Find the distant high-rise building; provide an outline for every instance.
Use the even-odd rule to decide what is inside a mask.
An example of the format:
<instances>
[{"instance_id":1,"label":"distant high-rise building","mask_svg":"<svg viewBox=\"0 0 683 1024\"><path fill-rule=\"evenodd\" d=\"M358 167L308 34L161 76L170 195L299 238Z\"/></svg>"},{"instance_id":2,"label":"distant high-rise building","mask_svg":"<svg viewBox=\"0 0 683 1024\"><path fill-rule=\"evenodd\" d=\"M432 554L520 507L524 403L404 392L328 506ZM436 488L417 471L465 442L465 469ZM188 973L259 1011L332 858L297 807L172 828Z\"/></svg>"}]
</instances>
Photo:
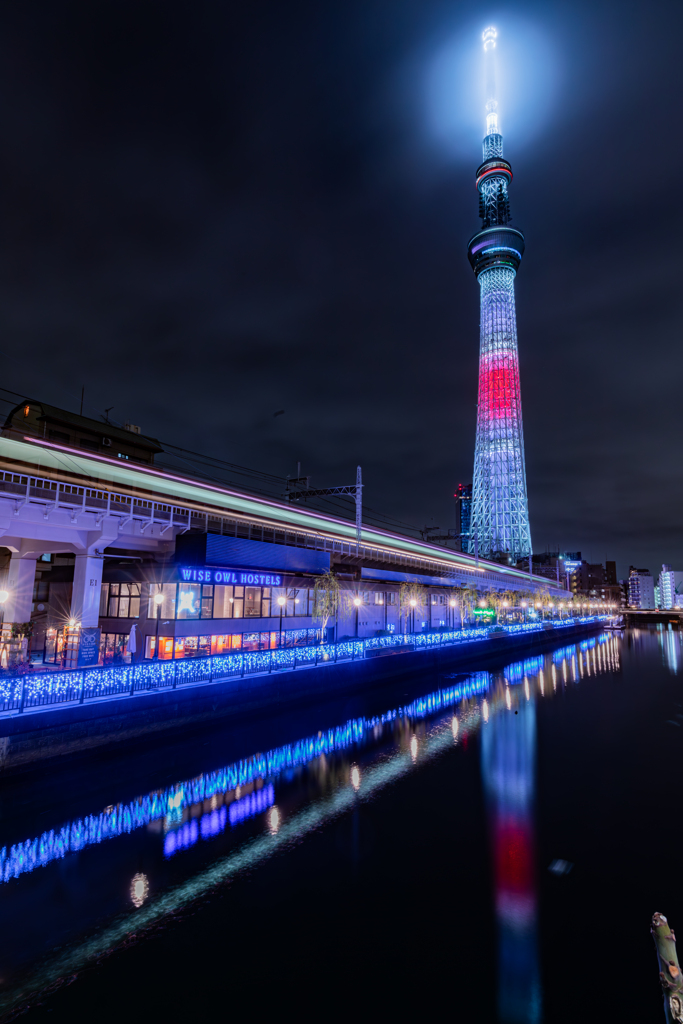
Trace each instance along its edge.
<instances>
[{"instance_id":1,"label":"distant high-rise building","mask_svg":"<svg viewBox=\"0 0 683 1024\"><path fill-rule=\"evenodd\" d=\"M592 591L596 591L608 583L605 567L600 563L591 564L583 560L577 565L572 562L571 564L576 566L572 570L570 578L570 588L574 593L587 595Z\"/></svg>"},{"instance_id":2,"label":"distant high-rise building","mask_svg":"<svg viewBox=\"0 0 683 1024\"><path fill-rule=\"evenodd\" d=\"M657 605L663 609L672 609L679 606L680 600L683 596L683 572L673 570L672 566L668 564L663 564L659 577L660 604Z\"/></svg>"},{"instance_id":3,"label":"distant high-rise building","mask_svg":"<svg viewBox=\"0 0 683 1024\"><path fill-rule=\"evenodd\" d=\"M646 610L655 608L655 603L654 580L648 569L637 569L631 566L628 583L629 595L629 607Z\"/></svg>"},{"instance_id":4,"label":"distant high-rise building","mask_svg":"<svg viewBox=\"0 0 683 1024\"><path fill-rule=\"evenodd\" d=\"M458 484L458 489L455 496L458 502L458 522L461 544L461 551L464 552L474 553L474 545L471 540L472 487L472 484Z\"/></svg>"},{"instance_id":5,"label":"distant high-rise building","mask_svg":"<svg viewBox=\"0 0 683 1024\"><path fill-rule=\"evenodd\" d=\"M616 561L605 561L605 582L609 585L614 586L618 585L616 566Z\"/></svg>"}]
</instances>

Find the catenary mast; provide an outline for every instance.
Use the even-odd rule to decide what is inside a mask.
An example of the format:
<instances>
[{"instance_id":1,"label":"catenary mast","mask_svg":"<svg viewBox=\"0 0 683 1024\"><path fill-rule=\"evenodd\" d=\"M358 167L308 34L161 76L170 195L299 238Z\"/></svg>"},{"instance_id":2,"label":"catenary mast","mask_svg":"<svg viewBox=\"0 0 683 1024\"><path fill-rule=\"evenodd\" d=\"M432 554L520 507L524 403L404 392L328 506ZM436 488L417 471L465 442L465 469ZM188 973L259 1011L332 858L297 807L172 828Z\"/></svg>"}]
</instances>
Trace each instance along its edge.
<instances>
[{"instance_id":1,"label":"catenary mast","mask_svg":"<svg viewBox=\"0 0 683 1024\"><path fill-rule=\"evenodd\" d=\"M503 139L500 133L496 84L496 29L491 27L483 32L484 56L486 67L486 133L483 143L483 161L475 174L482 228L468 243L468 257L480 286L480 354L477 423L472 500L470 548L476 547L481 556L513 563L530 555L531 547L526 484L514 288L514 280L525 248L524 235L511 226L508 190L512 177L510 164L503 158Z\"/></svg>"}]
</instances>

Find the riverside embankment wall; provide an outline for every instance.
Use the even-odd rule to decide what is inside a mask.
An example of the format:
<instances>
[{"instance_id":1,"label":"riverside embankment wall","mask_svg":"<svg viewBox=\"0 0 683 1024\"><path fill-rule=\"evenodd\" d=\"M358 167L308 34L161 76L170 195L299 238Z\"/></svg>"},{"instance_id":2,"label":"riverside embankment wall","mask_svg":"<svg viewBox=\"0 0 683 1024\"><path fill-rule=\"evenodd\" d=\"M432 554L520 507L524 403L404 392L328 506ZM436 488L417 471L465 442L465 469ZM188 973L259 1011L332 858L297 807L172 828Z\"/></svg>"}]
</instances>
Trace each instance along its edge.
<instances>
[{"instance_id":1,"label":"riverside embankment wall","mask_svg":"<svg viewBox=\"0 0 683 1024\"><path fill-rule=\"evenodd\" d=\"M325 697L358 694L417 673L431 674L459 669L485 668L490 662L537 653L600 632L601 625L596 623L518 636L511 635L366 659L279 672L218 680L128 696L106 697L80 705L60 705L17 713L0 718L0 769L5 772L115 743L119 744L170 730L190 729L232 716L252 715Z\"/></svg>"},{"instance_id":2,"label":"riverside embankment wall","mask_svg":"<svg viewBox=\"0 0 683 1024\"><path fill-rule=\"evenodd\" d=\"M213 680L168 690L138 693L133 697L111 697L82 704L55 705L0 717L0 770L4 773L88 750L132 741L171 730L188 729L232 716L254 714L300 703L312 703L323 697L359 694L415 674L484 668L493 660L500 661L536 654L599 632L603 624L589 623L555 630L483 639L457 645L436 647L369 659L331 663L264 674Z\"/></svg>"}]
</instances>

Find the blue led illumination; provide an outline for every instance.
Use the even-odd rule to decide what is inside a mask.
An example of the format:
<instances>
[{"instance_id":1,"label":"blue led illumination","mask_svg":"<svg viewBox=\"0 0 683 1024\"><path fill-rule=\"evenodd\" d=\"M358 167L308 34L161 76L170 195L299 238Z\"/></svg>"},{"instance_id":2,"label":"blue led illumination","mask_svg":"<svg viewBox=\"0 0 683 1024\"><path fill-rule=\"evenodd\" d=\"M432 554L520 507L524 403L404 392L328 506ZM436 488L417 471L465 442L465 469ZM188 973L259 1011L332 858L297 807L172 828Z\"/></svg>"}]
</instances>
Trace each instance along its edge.
<instances>
[{"instance_id":1,"label":"blue led illumination","mask_svg":"<svg viewBox=\"0 0 683 1024\"><path fill-rule=\"evenodd\" d=\"M487 691L489 686L489 674L476 673L457 685L440 690L377 717L353 719L340 726L239 762L134 800L44 833L38 838L0 850L0 882L4 882L86 847L137 829L155 820L166 818L170 825L180 821L183 811L212 797L224 794L260 780L275 778L283 772L306 764L322 755L344 750L360 742L375 728L400 718L422 718ZM194 845L200 836L206 839L224 829L226 812L232 826L274 804L274 786L270 783L260 790L230 804L227 813L225 806L202 817L198 827L196 820L186 822L166 835L163 848L167 856Z\"/></svg>"},{"instance_id":2,"label":"blue led illumination","mask_svg":"<svg viewBox=\"0 0 683 1024\"><path fill-rule=\"evenodd\" d=\"M308 630L291 631L294 646L272 650L235 652L207 657L145 662L133 665L94 667L90 669L50 672L15 677L7 675L0 679L0 715L48 705L70 703L76 704L111 696L133 696L151 691L256 674L295 669L304 665L324 665L346 660L363 659L367 650L412 644L416 650L470 643L489 638L489 628L483 627L432 633L402 634L307 646L296 646L297 639L308 640ZM511 635L539 632L550 623L531 622L496 628L498 634L503 630ZM555 620L551 624L557 629L603 621L608 616L591 616L578 619Z\"/></svg>"},{"instance_id":3,"label":"blue led illumination","mask_svg":"<svg viewBox=\"0 0 683 1024\"><path fill-rule=\"evenodd\" d=\"M43 833L40 837L0 849L0 882L5 882L86 847L140 828L156 820L165 819L168 830L164 842L164 852L168 857L195 844L200 837L207 839L224 830L227 819L232 826L265 810L275 802L273 780L289 770L309 763L322 755L329 755L362 743L375 728L400 719L421 719L489 691L491 680L489 672L478 672L455 684L433 692L379 716L351 719L342 725L198 776L105 810ZM200 820L181 821L185 812L209 799L235 792L238 787L264 784L261 788L203 815ZM541 656L513 663L504 669L505 678L512 685L521 683L526 676L538 674L544 665ZM576 646L562 648L562 656L569 658L576 653ZM609 638L603 634L597 641L604 644ZM458 672L443 679L460 678ZM594 648L596 641L594 637L587 645Z\"/></svg>"}]
</instances>

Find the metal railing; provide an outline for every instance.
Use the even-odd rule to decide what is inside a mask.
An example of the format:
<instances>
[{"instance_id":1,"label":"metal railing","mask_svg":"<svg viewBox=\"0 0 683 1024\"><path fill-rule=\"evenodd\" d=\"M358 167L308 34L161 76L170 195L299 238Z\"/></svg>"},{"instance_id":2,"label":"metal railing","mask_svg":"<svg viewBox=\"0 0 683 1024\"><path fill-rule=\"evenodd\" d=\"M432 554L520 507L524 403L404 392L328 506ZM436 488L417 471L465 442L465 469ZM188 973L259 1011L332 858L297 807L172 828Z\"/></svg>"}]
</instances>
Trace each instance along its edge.
<instances>
[{"instance_id":1,"label":"metal railing","mask_svg":"<svg viewBox=\"0 0 683 1024\"><path fill-rule=\"evenodd\" d=\"M233 678L335 664L363 659L393 648L416 651L471 643L494 636L539 633L551 626L555 629L604 621L608 616L593 616L585 618L500 627L463 629L430 633L405 634L341 641L337 643L259 651L244 651L176 661L151 661L130 665L105 666L56 672L3 676L0 680L0 717L30 710L65 704L77 705L114 697L137 696L148 693Z\"/></svg>"}]
</instances>

